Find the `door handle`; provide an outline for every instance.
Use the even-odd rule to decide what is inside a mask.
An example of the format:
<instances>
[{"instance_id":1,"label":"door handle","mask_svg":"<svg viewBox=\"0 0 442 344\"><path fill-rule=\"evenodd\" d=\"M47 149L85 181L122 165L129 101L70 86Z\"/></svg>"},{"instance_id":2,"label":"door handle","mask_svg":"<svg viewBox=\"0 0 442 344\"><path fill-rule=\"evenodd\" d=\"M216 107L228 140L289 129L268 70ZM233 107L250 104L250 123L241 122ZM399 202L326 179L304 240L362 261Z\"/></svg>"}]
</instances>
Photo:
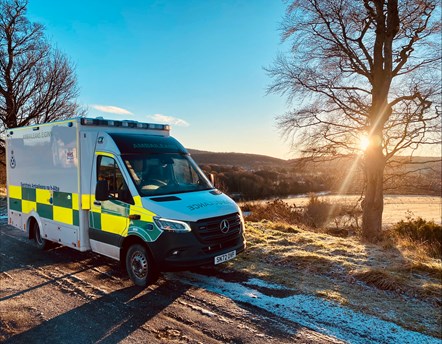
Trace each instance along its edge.
<instances>
[{"instance_id":1,"label":"door handle","mask_svg":"<svg viewBox=\"0 0 442 344\"><path fill-rule=\"evenodd\" d=\"M141 218L139 214L132 214L127 217L131 220L140 220L140 218Z\"/></svg>"},{"instance_id":2,"label":"door handle","mask_svg":"<svg viewBox=\"0 0 442 344\"><path fill-rule=\"evenodd\" d=\"M99 206L101 206L101 202L96 200L92 203L94 203L94 205Z\"/></svg>"}]
</instances>

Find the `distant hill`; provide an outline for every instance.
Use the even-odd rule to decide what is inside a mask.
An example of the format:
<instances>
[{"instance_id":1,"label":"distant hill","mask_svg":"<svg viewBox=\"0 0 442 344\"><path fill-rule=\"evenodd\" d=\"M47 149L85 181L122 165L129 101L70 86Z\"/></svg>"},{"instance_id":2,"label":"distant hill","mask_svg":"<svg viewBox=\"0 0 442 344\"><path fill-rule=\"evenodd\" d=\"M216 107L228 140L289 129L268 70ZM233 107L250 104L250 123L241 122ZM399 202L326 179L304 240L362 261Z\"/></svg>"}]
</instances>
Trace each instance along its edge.
<instances>
[{"instance_id":1,"label":"distant hill","mask_svg":"<svg viewBox=\"0 0 442 344\"><path fill-rule=\"evenodd\" d=\"M345 157L337 160L318 162L312 162L301 158L286 160L264 155L244 153L224 152L214 152L192 149L188 149L194 160L199 164L211 164L223 166L235 166L249 170L283 168L287 168L291 170L304 171L319 171L323 172L327 171L338 170L344 171L350 168L356 157ZM442 168L440 158L434 157L419 157L411 157L412 164L407 165L406 170L415 170L425 168L430 168L435 171L440 172ZM410 157L396 156L395 161L402 163L410 162Z\"/></svg>"},{"instance_id":2,"label":"distant hill","mask_svg":"<svg viewBox=\"0 0 442 344\"><path fill-rule=\"evenodd\" d=\"M303 192L316 192L318 188L334 192L352 193L359 194L364 186L364 175L362 169L362 162L355 156L348 156L336 160L317 162L300 159L285 160L258 154L234 153L219 153L190 149L189 153L200 166L213 165L223 168L208 169L212 171L224 172L225 176L224 184L229 185L229 192L239 192L251 198L268 196L269 190L261 191L262 195L248 195L249 190L257 190L273 183L278 183L271 187L281 194L291 186L298 188L290 193L295 194L302 188ZM385 192L399 194L418 194L441 195L442 189L441 171L442 167L440 158L422 157L405 157L399 156L394 158L396 163L386 166L385 173ZM242 190L236 190L244 184L246 175L250 180L250 185ZM237 167L245 171L236 175ZM261 177L265 179L265 183L257 180ZM231 172L226 174L226 170Z\"/></svg>"},{"instance_id":3,"label":"distant hill","mask_svg":"<svg viewBox=\"0 0 442 344\"><path fill-rule=\"evenodd\" d=\"M192 149L188 149L189 152L194 160L199 164L211 164L225 166L236 166L241 167L247 170L268 169L279 167L284 167L288 164L287 160L280 159L268 156L256 154L226 152L226 153L211 152Z\"/></svg>"}]
</instances>

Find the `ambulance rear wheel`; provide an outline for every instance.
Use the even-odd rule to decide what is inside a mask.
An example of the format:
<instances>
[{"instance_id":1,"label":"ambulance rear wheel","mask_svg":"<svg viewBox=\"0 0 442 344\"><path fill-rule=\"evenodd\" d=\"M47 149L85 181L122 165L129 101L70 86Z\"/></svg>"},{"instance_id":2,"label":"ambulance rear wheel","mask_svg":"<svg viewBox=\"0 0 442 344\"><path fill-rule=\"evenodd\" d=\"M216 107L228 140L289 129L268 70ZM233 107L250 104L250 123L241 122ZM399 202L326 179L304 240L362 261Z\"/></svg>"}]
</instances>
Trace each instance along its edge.
<instances>
[{"instance_id":1,"label":"ambulance rear wheel","mask_svg":"<svg viewBox=\"0 0 442 344\"><path fill-rule=\"evenodd\" d=\"M147 251L146 247L140 244L134 244L127 249L126 258L126 269L129 276L135 285L143 287L147 286L154 283L158 279L158 274L157 270L153 267L153 261L150 257Z\"/></svg>"},{"instance_id":2,"label":"ambulance rear wheel","mask_svg":"<svg viewBox=\"0 0 442 344\"><path fill-rule=\"evenodd\" d=\"M42 238L39 226L37 222L34 222L33 228L34 234L34 238L37 248L44 250L48 248L49 242L46 240Z\"/></svg>"}]
</instances>

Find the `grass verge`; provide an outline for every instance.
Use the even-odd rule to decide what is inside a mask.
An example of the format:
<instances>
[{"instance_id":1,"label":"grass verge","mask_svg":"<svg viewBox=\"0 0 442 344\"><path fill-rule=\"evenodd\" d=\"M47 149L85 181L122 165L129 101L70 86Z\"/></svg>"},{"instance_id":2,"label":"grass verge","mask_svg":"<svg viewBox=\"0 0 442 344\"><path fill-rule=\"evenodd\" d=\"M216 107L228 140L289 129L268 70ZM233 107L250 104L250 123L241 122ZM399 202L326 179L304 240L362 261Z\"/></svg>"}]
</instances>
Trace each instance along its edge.
<instances>
[{"instance_id":1,"label":"grass verge","mask_svg":"<svg viewBox=\"0 0 442 344\"><path fill-rule=\"evenodd\" d=\"M393 245L382 245L364 244L355 237L343 238L312 231L293 225L264 220L246 223L246 235L249 249L228 266L239 271L275 283L279 283L292 289L296 292L318 296L342 304L355 310L374 315L382 319L394 322L405 328L442 338L441 330L442 318L440 311L442 304L442 290L441 285L442 267L441 260L426 256L414 255Z\"/></svg>"}]
</instances>

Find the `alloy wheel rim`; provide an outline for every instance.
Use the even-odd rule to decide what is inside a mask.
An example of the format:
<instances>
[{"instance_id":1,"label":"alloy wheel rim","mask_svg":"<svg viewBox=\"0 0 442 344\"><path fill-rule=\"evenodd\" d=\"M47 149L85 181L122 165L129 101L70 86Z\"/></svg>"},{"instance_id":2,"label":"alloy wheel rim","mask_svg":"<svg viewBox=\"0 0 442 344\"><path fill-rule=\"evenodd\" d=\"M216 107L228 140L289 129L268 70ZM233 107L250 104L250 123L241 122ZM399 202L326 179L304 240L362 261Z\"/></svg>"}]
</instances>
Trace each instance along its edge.
<instances>
[{"instance_id":1,"label":"alloy wheel rim","mask_svg":"<svg viewBox=\"0 0 442 344\"><path fill-rule=\"evenodd\" d=\"M132 270L136 277L142 279L146 277L147 275L148 267L148 263L146 258L145 255L138 251L132 255L131 260L131 266Z\"/></svg>"}]
</instances>

